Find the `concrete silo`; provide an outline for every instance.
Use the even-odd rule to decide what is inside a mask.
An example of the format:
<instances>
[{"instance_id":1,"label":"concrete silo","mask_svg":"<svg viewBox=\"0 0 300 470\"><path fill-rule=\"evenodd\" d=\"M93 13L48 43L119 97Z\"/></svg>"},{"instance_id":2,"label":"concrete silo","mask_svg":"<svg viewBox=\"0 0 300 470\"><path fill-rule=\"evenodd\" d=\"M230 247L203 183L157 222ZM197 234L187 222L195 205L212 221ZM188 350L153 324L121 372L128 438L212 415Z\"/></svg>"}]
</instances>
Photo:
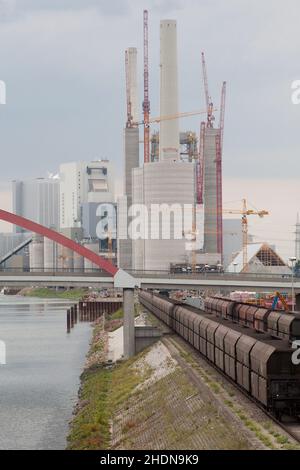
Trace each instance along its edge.
<instances>
[{"instance_id":1,"label":"concrete silo","mask_svg":"<svg viewBox=\"0 0 300 470\"><path fill-rule=\"evenodd\" d=\"M37 272L42 272L44 268L44 238L41 236L34 234L32 240L32 241L29 246L29 259L30 271Z\"/></svg>"}]
</instances>

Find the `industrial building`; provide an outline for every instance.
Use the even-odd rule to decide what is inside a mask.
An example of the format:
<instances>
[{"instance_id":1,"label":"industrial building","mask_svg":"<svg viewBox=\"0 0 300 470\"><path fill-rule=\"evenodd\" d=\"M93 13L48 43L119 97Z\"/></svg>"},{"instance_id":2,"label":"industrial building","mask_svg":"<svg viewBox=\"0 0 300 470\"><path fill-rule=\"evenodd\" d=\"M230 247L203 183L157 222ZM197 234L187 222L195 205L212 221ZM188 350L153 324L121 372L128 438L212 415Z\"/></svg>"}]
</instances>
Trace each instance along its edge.
<instances>
[{"instance_id":1,"label":"industrial building","mask_svg":"<svg viewBox=\"0 0 300 470\"><path fill-rule=\"evenodd\" d=\"M63 234L77 241L89 246L91 250L110 258L116 262L116 216L112 216L107 231L107 238L104 240L100 240L97 235L97 226L102 218L105 216L105 207L110 206L116 213L114 182L114 174L113 165L107 160L97 160L89 162L84 161L67 163L60 165L60 229ZM86 261L70 252L59 248L57 253L58 267L61 269L69 269L80 270L85 268L90 271L93 267L89 265L85 266Z\"/></svg>"},{"instance_id":2,"label":"industrial building","mask_svg":"<svg viewBox=\"0 0 300 470\"><path fill-rule=\"evenodd\" d=\"M178 231L177 223L180 227L184 227L183 212L185 204L194 207L195 203L195 189L193 183L195 180L195 167L193 163L166 160L156 163L149 163L140 168L133 169L133 204L142 204L147 211L148 217L144 216L144 227L142 231L144 235L141 239L133 240L133 268L137 270L169 270L172 263L177 263L189 262L188 257L189 253L186 248L187 240L182 234L182 228L180 230L181 239L176 239L175 235ZM170 216L162 211L161 215L158 221L154 221L151 212L151 206L162 204L167 205L171 210L173 204L182 209L181 218L177 219L176 215L171 213ZM169 237L163 240L162 232L165 223L170 228ZM190 226L184 225L189 234L192 230L192 210L190 213ZM150 230L159 232L155 240L151 235ZM159 227L154 226L158 223Z\"/></svg>"},{"instance_id":3,"label":"industrial building","mask_svg":"<svg viewBox=\"0 0 300 470\"><path fill-rule=\"evenodd\" d=\"M180 132L179 140L180 148L179 153L181 161L187 161L192 162L198 159L198 139L196 133L192 131L187 131L183 132ZM151 162L155 162L159 161L159 131L155 131L151 137Z\"/></svg>"},{"instance_id":4,"label":"industrial building","mask_svg":"<svg viewBox=\"0 0 300 470\"><path fill-rule=\"evenodd\" d=\"M138 123L139 119L138 104L138 84L137 61L137 48L131 47L125 51L126 86L127 106L127 117L126 126L124 130L124 162L123 185L123 196L119 197L118 202L118 213L117 217L118 221L118 244L117 248L118 262L118 266L126 270L132 269L132 241L128 234L128 228L132 219L128 215L128 210L132 204L132 169L139 167L139 130Z\"/></svg>"},{"instance_id":5,"label":"industrial building","mask_svg":"<svg viewBox=\"0 0 300 470\"><path fill-rule=\"evenodd\" d=\"M73 162L60 165L60 177L57 188L60 193L60 205L56 210L56 215L60 214L60 223L56 228L67 237L90 247L94 251L110 258L116 262L116 216L113 216L108 228L106 223L107 236L106 240L99 240L97 233L97 225L106 215L105 208L110 205L116 214L114 190L114 176L112 166L108 160L101 160L89 162ZM45 271L50 272L56 269L66 271L81 271L85 269L89 271L95 268L71 250L56 244L45 238L34 235L29 248L29 267L31 271Z\"/></svg>"},{"instance_id":6,"label":"industrial building","mask_svg":"<svg viewBox=\"0 0 300 470\"><path fill-rule=\"evenodd\" d=\"M132 205L142 205L147 213L143 215L142 237L132 242L132 267L136 270L169 270L172 263L186 262L188 253L186 249L186 240L180 228L182 238L178 239L174 236L178 231L178 225L183 228L183 209L185 204L195 208L195 163L188 161L180 161L180 145L178 119L160 120L159 157L157 162L144 162L144 166L132 169ZM177 50L177 26L175 20L163 20L160 24L160 116L176 116L178 112ZM172 204L179 205L182 211L179 221L173 213L168 214L169 235L167 239L163 238L162 225L165 214L161 214L154 223L152 211L153 205L162 205L167 205L172 213ZM192 214L190 214L191 221L190 226L184 226L189 233L193 230L192 219ZM156 231L156 237L152 236L151 230Z\"/></svg>"},{"instance_id":7,"label":"industrial building","mask_svg":"<svg viewBox=\"0 0 300 470\"><path fill-rule=\"evenodd\" d=\"M222 261L223 244L222 221L222 201L221 166L225 97L225 81L223 85L221 99L220 126L215 130L213 126L213 106L208 91L206 67L204 57L202 61L207 109L207 122L201 124L200 140L193 131L180 131L178 118L185 115L201 113L179 113L177 42L177 24L175 20L166 19L160 22L160 117L152 120L150 114L148 54L148 12L144 10L144 98L143 103L144 153L143 166L139 165L139 121L137 101L137 49L129 48L125 53L127 120L125 134L125 154L124 197L118 201L118 265L124 269L145 270L169 270L171 265L186 263L195 264L201 259L204 263L205 253L218 264ZM173 237L178 228L175 220L171 220L170 240L163 239L161 235L154 240L150 235L149 230L151 207L156 204L166 204L170 208L172 204L187 205L193 207L188 227L186 223L180 240ZM147 220L144 221L143 234L139 239L131 240L128 230L133 219L128 216L130 205L142 205L147 213ZM159 123L160 129L153 132L150 139L150 126L152 122ZM197 212L203 213L202 207L204 202L204 217L196 217Z\"/></svg>"},{"instance_id":8,"label":"industrial building","mask_svg":"<svg viewBox=\"0 0 300 470\"><path fill-rule=\"evenodd\" d=\"M114 202L114 176L111 163L107 160L101 160L89 162L74 162L62 164L59 171L60 177L60 228L81 227L81 215L82 205L88 203L97 203Z\"/></svg>"},{"instance_id":9,"label":"industrial building","mask_svg":"<svg viewBox=\"0 0 300 470\"><path fill-rule=\"evenodd\" d=\"M58 177L51 177L47 178L39 178L24 180L16 180L12 182L12 196L13 212L18 215L22 216L50 228L51 227L57 229L59 228L59 188L60 182ZM14 230L16 233L25 231L21 228L14 225Z\"/></svg>"},{"instance_id":10,"label":"industrial building","mask_svg":"<svg viewBox=\"0 0 300 470\"><path fill-rule=\"evenodd\" d=\"M148 25L148 12L144 10L144 54L143 121L140 122L137 103L137 52L135 48L128 48L125 53L127 119L125 132L125 152L124 196L118 202L118 265L124 269L145 270L169 270L172 265L187 263L195 265L200 262L205 264L205 255L217 264L222 263L223 249L222 204L222 157L226 82L222 88L219 126L214 128L214 108L209 92L205 59L202 53L203 78L206 102L206 111L179 113L177 42L177 24L175 20L168 19L160 21L160 117L150 118L149 77ZM171 221L170 240L163 239L161 233L155 240L149 233L151 221L151 205L167 204L171 209L172 204L188 205L193 207L188 227L185 223L181 239L173 238L178 229L175 220ZM147 214L142 228L143 236L132 241L128 230L133 220L128 215L131 204L143 206ZM179 126L179 117L203 113L207 114L207 121L201 123L200 138L192 131L180 131ZM144 131L143 140L144 153L143 166L139 164L139 124L143 124ZM150 139L150 127L152 123L159 123L160 131L152 131Z\"/></svg>"}]
</instances>

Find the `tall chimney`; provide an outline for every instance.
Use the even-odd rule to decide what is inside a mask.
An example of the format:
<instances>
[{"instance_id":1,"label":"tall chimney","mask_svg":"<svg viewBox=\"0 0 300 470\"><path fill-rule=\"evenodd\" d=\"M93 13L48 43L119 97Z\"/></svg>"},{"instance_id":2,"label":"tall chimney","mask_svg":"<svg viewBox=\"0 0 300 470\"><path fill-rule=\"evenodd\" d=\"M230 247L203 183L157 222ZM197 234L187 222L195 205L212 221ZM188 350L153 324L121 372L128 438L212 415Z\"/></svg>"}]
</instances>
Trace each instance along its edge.
<instances>
[{"instance_id":1,"label":"tall chimney","mask_svg":"<svg viewBox=\"0 0 300 470\"><path fill-rule=\"evenodd\" d=\"M137 68L137 49L134 47L130 47L127 49L128 53L129 77L130 89L131 112L133 124L139 122L139 115L138 88L138 84L137 75L138 77Z\"/></svg>"},{"instance_id":2,"label":"tall chimney","mask_svg":"<svg viewBox=\"0 0 300 470\"><path fill-rule=\"evenodd\" d=\"M175 20L162 20L160 23L160 117L172 117L178 115L178 81L177 58L177 25ZM160 140L159 157L160 161L170 160L175 161L179 159L179 128L178 119L161 120L160 124Z\"/></svg>"}]
</instances>

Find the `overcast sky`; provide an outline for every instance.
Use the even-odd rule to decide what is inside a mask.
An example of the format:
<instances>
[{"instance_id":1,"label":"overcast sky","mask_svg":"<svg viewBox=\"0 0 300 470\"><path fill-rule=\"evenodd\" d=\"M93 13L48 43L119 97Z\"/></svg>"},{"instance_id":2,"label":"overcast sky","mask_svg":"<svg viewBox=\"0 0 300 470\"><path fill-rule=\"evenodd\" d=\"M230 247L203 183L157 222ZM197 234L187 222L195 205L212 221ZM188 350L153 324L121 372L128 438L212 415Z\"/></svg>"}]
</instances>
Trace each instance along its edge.
<instances>
[{"instance_id":1,"label":"overcast sky","mask_svg":"<svg viewBox=\"0 0 300 470\"><path fill-rule=\"evenodd\" d=\"M124 49L129 46L137 46L139 50L140 99L142 103L142 8L149 8L151 108L152 115L159 115L159 19L174 18L178 20L180 111L187 111L204 108L204 101L200 57L202 49L206 54L209 82L215 105L219 106L221 83L226 79L228 84L224 147L224 199L234 192L240 200L244 195L262 208L273 210L273 217L269 223L279 223L283 229L282 216L290 227L294 224L300 193L296 179L300 171L300 107L291 103L291 82L300 78L300 32L299 27L300 5L298 0L153 0L145 2L136 0L0 0L0 80L5 80L7 87L7 104L0 106L0 130L1 180L45 175L47 171L56 172L60 162L88 159L107 158L114 161L120 175L123 149L122 129L125 121ZM181 120L181 128L199 130L199 117ZM281 209L281 192L287 204ZM293 229L289 228L289 240Z\"/></svg>"}]
</instances>

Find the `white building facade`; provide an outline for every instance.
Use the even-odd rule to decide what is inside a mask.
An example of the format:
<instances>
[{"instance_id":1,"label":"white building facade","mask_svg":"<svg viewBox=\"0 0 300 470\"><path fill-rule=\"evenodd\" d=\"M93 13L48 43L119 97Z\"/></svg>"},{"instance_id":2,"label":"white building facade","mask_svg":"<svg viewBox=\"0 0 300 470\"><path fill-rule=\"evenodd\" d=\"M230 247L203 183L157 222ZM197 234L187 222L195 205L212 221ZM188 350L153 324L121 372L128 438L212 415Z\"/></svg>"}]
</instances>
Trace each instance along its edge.
<instances>
[{"instance_id":1,"label":"white building facade","mask_svg":"<svg viewBox=\"0 0 300 470\"><path fill-rule=\"evenodd\" d=\"M60 165L60 229L77 227L81 227L82 215L82 205L89 203L101 203L114 202L114 177L111 163L107 160L101 160L89 162L73 162Z\"/></svg>"},{"instance_id":2,"label":"white building facade","mask_svg":"<svg viewBox=\"0 0 300 470\"><path fill-rule=\"evenodd\" d=\"M58 177L51 177L47 178L40 178L25 180L16 180L12 182L12 190L13 212L18 215L22 216L47 227L58 229L59 225L59 181ZM23 232L23 229L15 226L15 232Z\"/></svg>"}]
</instances>

